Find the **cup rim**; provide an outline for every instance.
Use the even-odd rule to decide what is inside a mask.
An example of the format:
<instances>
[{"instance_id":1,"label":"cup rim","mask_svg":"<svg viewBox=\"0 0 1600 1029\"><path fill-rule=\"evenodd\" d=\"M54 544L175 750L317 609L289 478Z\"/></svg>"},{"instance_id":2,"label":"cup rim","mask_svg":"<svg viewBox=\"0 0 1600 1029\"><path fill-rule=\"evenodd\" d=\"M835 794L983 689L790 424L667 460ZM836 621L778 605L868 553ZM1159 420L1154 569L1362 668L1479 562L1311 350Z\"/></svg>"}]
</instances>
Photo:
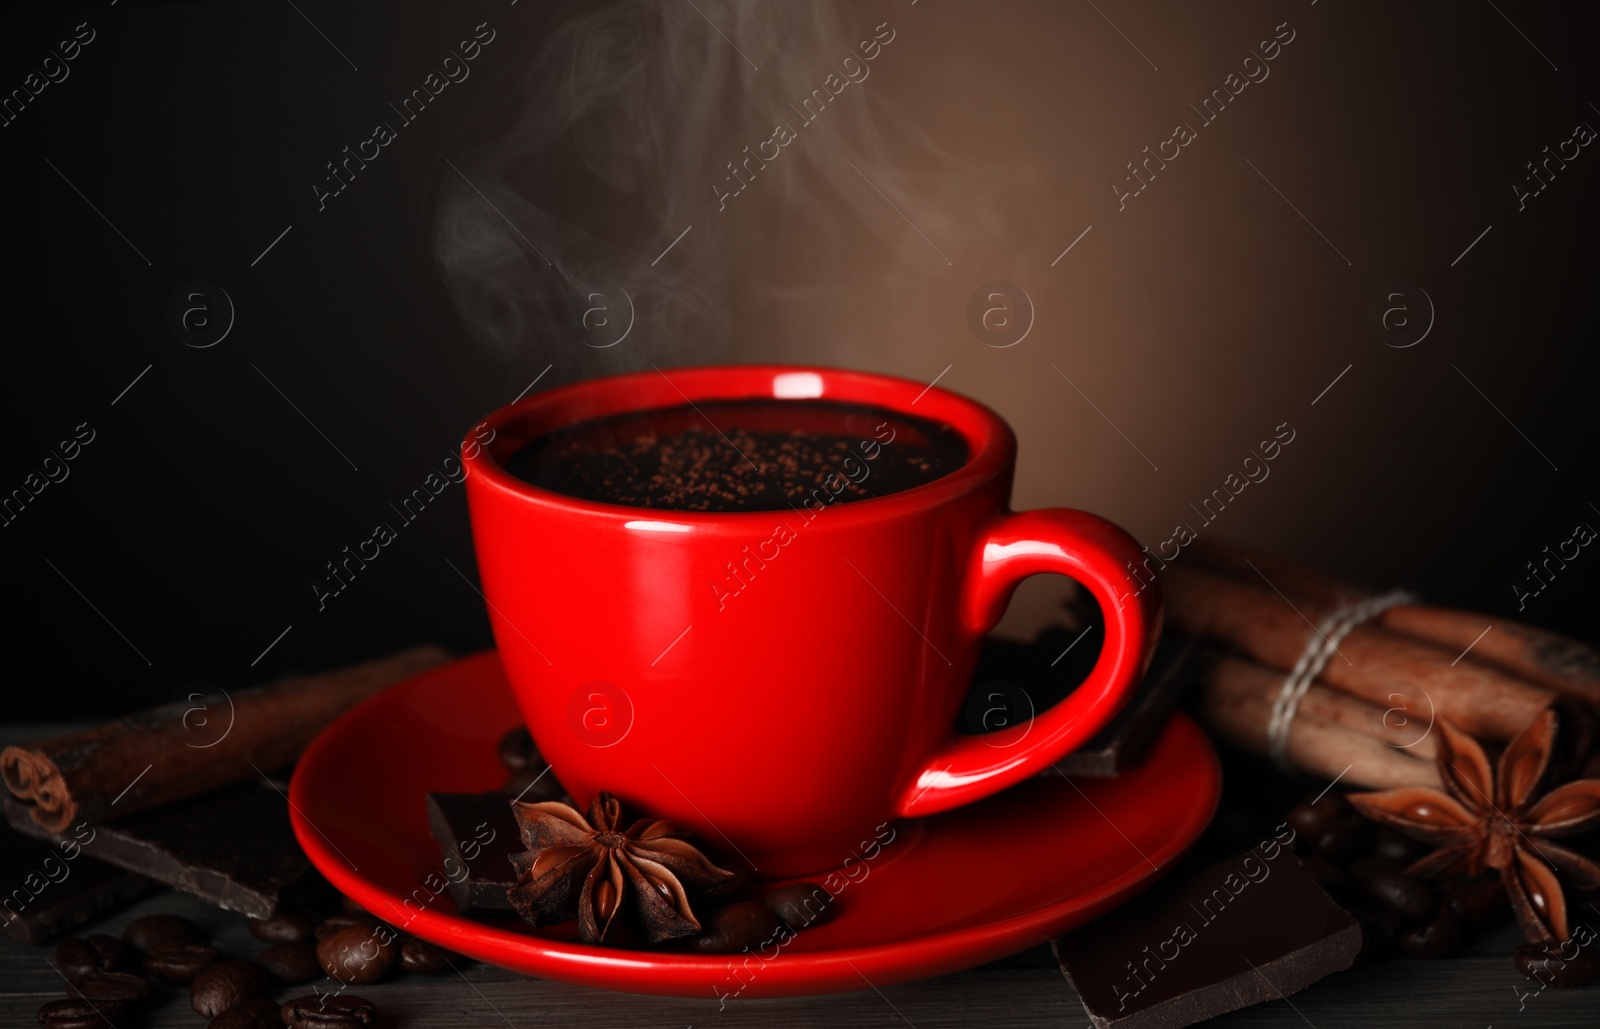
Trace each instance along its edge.
<instances>
[{"instance_id":1,"label":"cup rim","mask_svg":"<svg viewBox=\"0 0 1600 1029\"><path fill-rule=\"evenodd\" d=\"M713 400L769 399L784 400L831 400L866 404L943 423L959 432L967 443L968 458L959 468L930 482L887 495L832 505L834 523L934 507L966 494L1008 471L1014 463L1016 445L1013 430L996 412L976 400L929 384L890 375L824 366L753 364L689 366L620 374L581 381L525 397L492 411L461 441L461 457L471 479L537 508L633 522L651 521L682 526L765 522L784 509L706 512L632 506L582 499L538 487L508 472L504 462L516 450L544 433L591 418ZM475 438L476 431L485 425L495 433L486 445Z\"/></svg>"}]
</instances>

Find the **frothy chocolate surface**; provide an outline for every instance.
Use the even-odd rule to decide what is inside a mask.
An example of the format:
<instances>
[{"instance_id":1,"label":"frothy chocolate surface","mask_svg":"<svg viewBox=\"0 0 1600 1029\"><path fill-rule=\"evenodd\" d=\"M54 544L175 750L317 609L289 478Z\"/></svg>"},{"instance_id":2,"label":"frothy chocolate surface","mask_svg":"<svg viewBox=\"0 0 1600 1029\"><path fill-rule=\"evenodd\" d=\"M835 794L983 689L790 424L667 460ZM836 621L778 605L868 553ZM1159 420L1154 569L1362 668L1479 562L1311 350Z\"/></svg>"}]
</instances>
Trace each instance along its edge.
<instances>
[{"instance_id":1,"label":"frothy chocolate surface","mask_svg":"<svg viewBox=\"0 0 1600 1029\"><path fill-rule=\"evenodd\" d=\"M848 502L887 495L928 483L959 468L968 459L965 439L953 429L940 423L871 406L827 401L750 399L710 401L594 419L563 428L523 447L506 463L509 471L535 486L577 498L644 508L690 511L760 511L799 508L808 503Z\"/></svg>"}]
</instances>

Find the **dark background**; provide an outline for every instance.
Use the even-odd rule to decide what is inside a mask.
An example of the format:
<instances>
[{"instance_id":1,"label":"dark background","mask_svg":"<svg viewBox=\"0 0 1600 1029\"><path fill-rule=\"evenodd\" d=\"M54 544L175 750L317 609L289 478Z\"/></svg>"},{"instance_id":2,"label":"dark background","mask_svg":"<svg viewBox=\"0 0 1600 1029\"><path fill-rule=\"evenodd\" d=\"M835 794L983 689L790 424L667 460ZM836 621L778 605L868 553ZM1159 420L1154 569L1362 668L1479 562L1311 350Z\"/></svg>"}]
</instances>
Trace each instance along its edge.
<instances>
[{"instance_id":1,"label":"dark background","mask_svg":"<svg viewBox=\"0 0 1600 1029\"><path fill-rule=\"evenodd\" d=\"M912 161L896 176L855 155L904 218L864 191L839 204L837 221L795 215L806 177L736 200L750 220L734 235L704 211L672 256L691 275L713 249L756 266L774 254L811 273L806 294L762 307L735 274L707 289L731 311L719 334L681 338L645 330L615 350L596 351L548 330L526 348L487 347L463 326L432 253L433 217L446 160L504 129L540 44L568 7L542 2L135 4L9 8L0 42L0 87L10 91L81 21L96 37L1 133L8 249L0 490L9 493L81 422L95 440L1 532L8 719L101 717L168 699L196 680L231 688L433 640L462 653L489 645L460 486L447 491L322 611L310 584L445 459L466 429L550 368L536 389L616 370L720 360L802 360L898 373L977 396L1010 419L1023 441L1016 503L1090 507L1154 544L1283 420L1298 432L1268 481L1248 489L1213 529L1377 586L1404 584L1440 601L1509 616L1526 563L1600 517L1596 462L1593 296L1600 152L1591 145L1519 212L1510 184L1581 120L1595 126L1594 11L1563 4L1246 3L1227 5L903 2L831 8L851 34L888 19L898 33L867 79L839 99L874 111L890 143L915 130L961 172ZM1109 183L1285 20L1296 40L1144 194L1119 212ZM497 33L464 82L449 88L321 212L310 185L482 21ZM1588 548L1519 617L1595 641L1600 557ZM1033 335L1013 349L987 348L965 325L969 294L993 278L1021 283L1039 311ZM188 347L168 325L169 298L192 279L220 285L237 309L228 337L209 348ZM1396 278L1423 286L1439 315L1423 343L1396 350L1367 321L1372 295ZM649 199L651 181L594 183L565 169L555 211L603 224L619 192ZM680 230L640 204L600 235L649 259ZM729 33L767 74L800 61L799 80L819 80L831 63L737 28ZM828 141L809 139L793 166L836 168ZM823 201L853 181L847 172L814 180ZM737 146L705 153L708 181ZM763 139L729 114L728 138ZM905 225L940 241L941 265ZM734 18L726 4L705 3L706 20ZM953 201L935 183L973 188Z\"/></svg>"}]
</instances>

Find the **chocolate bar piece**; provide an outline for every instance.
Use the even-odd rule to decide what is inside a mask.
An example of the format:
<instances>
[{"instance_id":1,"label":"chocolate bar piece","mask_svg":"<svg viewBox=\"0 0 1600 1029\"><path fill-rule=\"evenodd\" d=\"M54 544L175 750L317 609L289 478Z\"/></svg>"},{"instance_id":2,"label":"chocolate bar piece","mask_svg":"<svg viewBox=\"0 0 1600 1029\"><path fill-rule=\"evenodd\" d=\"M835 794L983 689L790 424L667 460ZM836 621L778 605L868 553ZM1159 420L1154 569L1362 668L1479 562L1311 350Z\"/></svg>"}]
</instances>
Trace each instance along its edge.
<instances>
[{"instance_id":1,"label":"chocolate bar piece","mask_svg":"<svg viewBox=\"0 0 1600 1029\"><path fill-rule=\"evenodd\" d=\"M1060 701L1088 674L1098 655L1098 640L1104 629L1093 625L1086 635L1059 626L1042 631L1031 644L995 639L985 641L974 677L974 693L967 706L962 731L975 734L1008 726ZM1112 777L1137 764L1183 693L1197 679L1199 643L1197 639L1168 631L1160 640L1145 676L1132 699L1095 737L1053 766L1063 776Z\"/></svg>"},{"instance_id":2,"label":"chocolate bar piece","mask_svg":"<svg viewBox=\"0 0 1600 1029\"><path fill-rule=\"evenodd\" d=\"M85 852L110 864L138 873L220 907L256 918L272 916L284 894L307 876L311 868L291 829L286 798L276 786L257 780L92 827L94 839L84 844ZM61 843L72 838L70 834L51 834L32 818L29 805L7 798L6 818L14 828L40 839Z\"/></svg>"},{"instance_id":3,"label":"chocolate bar piece","mask_svg":"<svg viewBox=\"0 0 1600 1029\"><path fill-rule=\"evenodd\" d=\"M1113 777L1137 764L1186 689L1197 680L1199 644L1198 639L1168 632L1159 642L1145 676L1133 697L1111 722L1086 744L1055 764L1055 768L1065 776Z\"/></svg>"},{"instance_id":4,"label":"chocolate bar piece","mask_svg":"<svg viewBox=\"0 0 1600 1029\"><path fill-rule=\"evenodd\" d=\"M1291 830L1179 882L1164 883L1146 895L1056 942L1056 951L1065 976L1078 993L1095 1029L1163 1029L1189 1025L1230 1011L1293 994L1325 976L1351 967L1362 945L1361 925L1317 886L1290 848Z\"/></svg>"},{"instance_id":5,"label":"chocolate bar piece","mask_svg":"<svg viewBox=\"0 0 1600 1029\"><path fill-rule=\"evenodd\" d=\"M430 829L446 860L456 866L446 870L450 893L460 911L512 911L507 895L516 878L509 857L524 850L517 823L511 812L509 796L497 791L478 794L430 793L427 798ZM465 868L465 875L458 875L454 868Z\"/></svg>"},{"instance_id":6,"label":"chocolate bar piece","mask_svg":"<svg viewBox=\"0 0 1600 1029\"><path fill-rule=\"evenodd\" d=\"M156 887L149 879L102 862L84 852L85 843L92 847L98 830L79 824L60 844L35 839L0 824L0 881L8 892L0 897L0 928L11 938L36 944L99 918Z\"/></svg>"}]
</instances>

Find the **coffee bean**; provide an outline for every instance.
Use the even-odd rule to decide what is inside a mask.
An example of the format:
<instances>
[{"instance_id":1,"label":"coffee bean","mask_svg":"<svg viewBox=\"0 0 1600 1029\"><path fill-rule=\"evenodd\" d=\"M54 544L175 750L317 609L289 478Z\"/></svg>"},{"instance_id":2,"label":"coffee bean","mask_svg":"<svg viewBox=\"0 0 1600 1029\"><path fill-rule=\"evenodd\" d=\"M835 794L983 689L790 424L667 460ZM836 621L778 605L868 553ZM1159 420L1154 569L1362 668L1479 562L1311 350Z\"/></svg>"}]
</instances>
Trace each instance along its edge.
<instances>
[{"instance_id":1,"label":"coffee bean","mask_svg":"<svg viewBox=\"0 0 1600 1029\"><path fill-rule=\"evenodd\" d=\"M1365 904L1356 903L1346 907L1350 914L1358 919L1379 939L1388 940L1397 936L1403 928L1402 918L1394 911Z\"/></svg>"},{"instance_id":2,"label":"coffee bean","mask_svg":"<svg viewBox=\"0 0 1600 1029\"><path fill-rule=\"evenodd\" d=\"M154 996L154 987L147 979L133 973L100 971L93 972L70 983L68 993L70 997L83 999L99 1005L102 1001L119 1003L131 1008L139 1005Z\"/></svg>"},{"instance_id":3,"label":"coffee bean","mask_svg":"<svg viewBox=\"0 0 1600 1029\"><path fill-rule=\"evenodd\" d=\"M1428 885L1416 877L1390 870L1378 870L1363 879L1361 885L1369 897L1383 906L1397 913L1409 924L1418 925L1432 919L1439 909L1438 897Z\"/></svg>"},{"instance_id":4,"label":"coffee bean","mask_svg":"<svg viewBox=\"0 0 1600 1029\"><path fill-rule=\"evenodd\" d=\"M103 934L93 934L81 939L75 938L66 940L59 944L56 950L56 962L62 973L70 979L80 977L96 971L115 971L126 970L132 963L130 950L120 939Z\"/></svg>"},{"instance_id":5,"label":"coffee bean","mask_svg":"<svg viewBox=\"0 0 1600 1029\"><path fill-rule=\"evenodd\" d=\"M1341 794L1329 793L1312 803L1300 804L1289 810L1285 817L1286 824L1295 831L1297 840L1303 839L1311 843L1352 812L1350 806Z\"/></svg>"},{"instance_id":6,"label":"coffee bean","mask_svg":"<svg viewBox=\"0 0 1600 1029\"><path fill-rule=\"evenodd\" d=\"M340 908L345 914L370 916L370 913L362 906L347 896L340 895Z\"/></svg>"},{"instance_id":7,"label":"coffee bean","mask_svg":"<svg viewBox=\"0 0 1600 1029\"><path fill-rule=\"evenodd\" d=\"M1351 890L1352 884L1348 876L1330 861L1318 854L1309 854L1300 859L1305 870L1318 885L1331 894L1344 894Z\"/></svg>"},{"instance_id":8,"label":"coffee bean","mask_svg":"<svg viewBox=\"0 0 1600 1029\"><path fill-rule=\"evenodd\" d=\"M796 883L779 889L764 899L766 906L788 927L799 930L823 924L833 919L838 914L834 896L818 884L810 883Z\"/></svg>"},{"instance_id":9,"label":"coffee bean","mask_svg":"<svg viewBox=\"0 0 1600 1029\"><path fill-rule=\"evenodd\" d=\"M1390 826L1378 825L1373 829L1373 856L1390 859L1403 867L1409 866L1427 852L1427 848L1422 844L1404 835Z\"/></svg>"},{"instance_id":10,"label":"coffee bean","mask_svg":"<svg viewBox=\"0 0 1600 1029\"><path fill-rule=\"evenodd\" d=\"M1350 815L1341 819L1315 839L1315 850L1337 865L1345 866L1369 852L1372 840L1370 823L1358 815Z\"/></svg>"},{"instance_id":11,"label":"coffee bean","mask_svg":"<svg viewBox=\"0 0 1600 1029\"><path fill-rule=\"evenodd\" d=\"M199 971L217 960L219 955L217 948L207 944L197 943L158 944L145 953L143 967L146 973L161 979L180 984L188 984Z\"/></svg>"},{"instance_id":12,"label":"coffee bean","mask_svg":"<svg viewBox=\"0 0 1600 1029\"><path fill-rule=\"evenodd\" d=\"M352 913L333 914L316 925L314 932L314 940L319 942L336 933L352 926L364 926L370 929L375 928L379 924L376 918L363 911Z\"/></svg>"},{"instance_id":13,"label":"coffee bean","mask_svg":"<svg viewBox=\"0 0 1600 1029\"><path fill-rule=\"evenodd\" d=\"M1358 882L1363 882L1372 875L1379 872L1404 873L1406 865L1392 858L1373 853L1351 862L1347 870L1349 877Z\"/></svg>"},{"instance_id":14,"label":"coffee bean","mask_svg":"<svg viewBox=\"0 0 1600 1029\"><path fill-rule=\"evenodd\" d=\"M283 1004L280 1010L281 1024L292 1029L350 1029L374 1024L376 1020L376 1006L370 1001L357 996L330 993L319 996L308 996L294 999Z\"/></svg>"},{"instance_id":15,"label":"coffee bean","mask_svg":"<svg viewBox=\"0 0 1600 1029\"><path fill-rule=\"evenodd\" d=\"M1563 987L1583 985L1600 977L1600 959L1592 942L1588 947L1579 947L1574 941L1570 941L1552 949L1540 944L1528 944L1518 947L1513 953L1514 964L1525 976L1545 984Z\"/></svg>"},{"instance_id":16,"label":"coffee bean","mask_svg":"<svg viewBox=\"0 0 1600 1029\"><path fill-rule=\"evenodd\" d=\"M1444 912L1437 918L1417 928L1411 929L1400 934L1397 940L1401 950L1412 957L1430 959L1443 957L1453 952L1459 945L1464 935L1464 925L1459 917L1449 912Z\"/></svg>"},{"instance_id":17,"label":"coffee bean","mask_svg":"<svg viewBox=\"0 0 1600 1029\"><path fill-rule=\"evenodd\" d=\"M357 925L345 928L323 939L317 946L317 958L325 972L342 983L364 985L379 982L399 958L399 950L392 931L382 927L375 928Z\"/></svg>"},{"instance_id":18,"label":"coffee bean","mask_svg":"<svg viewBox=\"0 0 1600 1029\"><path fill-rule=\"evenodd\" d=\"M245 1000L229 1008L211 1020L207 1029L281 1029L280 1007L277 1002L267 998L259 997Z\"/></svg>"},{"instance_id":19,"label":"coffee bean","mask_svg":"<svg viewBox=\"0 0 1600 1029\"><path fill-rule=\"evenodd\" d=\"M413 938L405 940L401 945L399 963L402 970L408 973L430 975L440 973L449 967L449 959L452 953L425 941Z\"/></svg>"},{"instance_id":20,"label":"coffee bean","mask_svg":"<svg viewBox=\"0 0 1600 1029\"><path fill-rule=\"evenodd\" d=\"M1498 876L1471 882L1456 888L1444 901L1444 908L1460 916L1470 928L1485 928L1497 922L1510 906L1504 886Z\"/></svg>"},{"instance_id":21,"label":"coffee bean","mask_svg":"<svg viewBox=\"0 0 1600 1029\"><path fill-rule=\"evenodd\" d=\"M94 950L98 956L102 966L100 970L109 971L124 971L133 969L137 962L137 957L133 950L121 939L105 934L98 933L88 935L84 939Z\"/></svg>"},{"instance_id":22,"label":"coffee bean","mask_svg":"<svg viewBox=\"0 0 1600 1029\"><path fill-rule=\"evenodd\" d=\"M538 771L544 769L544 764L528 729L520 726L509 731L502 736L498 745L498 755L501 763L508 771L520 771L531 767Z\"/></svg>"},{"instance_id":23,"label":"coffee bean","mask_svg":"<svg viewBox=\"0 0 1600 1029\"><path fill-rule=\"evenodd\" d=\"M280 943L266 949L256 956L255 962L268 970L278 981L293 985L308 982L322 976L323 971L317 958L315 945L308 943Z\"/></svg>"},{"instance_id":24,"label":"coffee bean","mask_svg":"<svg viewBox=\"0 0 1600 1029\"><path fill-rule=\"evenodd\" d=\"M271 977L265 968L244 959L225 959L214 963L199 971L192 980L190 993L192 1009L204 1017L213 1018L245 1000L266 996L272 987Z\"/></svg>"},{"instance_id":25,"label":"coffee bean","mask_svg":"<svg viewBox=\"0 0 1600 1029\"><path fill-rule=\"evenodd\" d=\"M708 954L735 953L748 948L755 948L768 941L780 942L790 937L793 931L781 926L777 916L763 904L747 901L730 904L715 911L701 934L691 938L690 945L695 952Z\"/></svg>"},{"instance_id":26,"label":"coffee bean","mask_svg":"<svg viewBox=\"0 0 1600 1029\"><path fill-rule=\"evenodd\" d=\"M203 935L196 924L179 916L158 914L142 917L129 924L123 933L123 940L141 951L145 951L158 944L200 942Z\"/></svg>"},{"instance_id":27,"label":"coffee bean","mask_svg":"<svg viewBox=\"0 0 1600 1029\"><path fill-rule=\"evenodd\" d=\"M250 919L249 924L250 932L257 938L269 943L300 942L312 940L317 922L309 913L292 909L278 912L267 919Z\"/></svg>"},{"instance_id":28,"label":"coffee bean","mask_svg":"<svg viewBox=\"0 0 1600 1029\"><path fill-rule=\"evenodd\" d=\"M536 802L558 800L566 796L564 788L554 775L542 767L513 770L501 787L501 793L531 803Z\"/></svg>"},{"instance_id":29,"label":"coffee bean","mask_svg":"<svg viewBox=\"0 0 1600 1029\"><path fill-rule=\"evenodd\" d=\"M99 1001L94 1003L81 999L60 999L47 1002L38 1009L37 1018L42 1029L104 1029L111 1026L126 1013L126 1006L113 1001Z\"/></svg>"}]
</instances>

